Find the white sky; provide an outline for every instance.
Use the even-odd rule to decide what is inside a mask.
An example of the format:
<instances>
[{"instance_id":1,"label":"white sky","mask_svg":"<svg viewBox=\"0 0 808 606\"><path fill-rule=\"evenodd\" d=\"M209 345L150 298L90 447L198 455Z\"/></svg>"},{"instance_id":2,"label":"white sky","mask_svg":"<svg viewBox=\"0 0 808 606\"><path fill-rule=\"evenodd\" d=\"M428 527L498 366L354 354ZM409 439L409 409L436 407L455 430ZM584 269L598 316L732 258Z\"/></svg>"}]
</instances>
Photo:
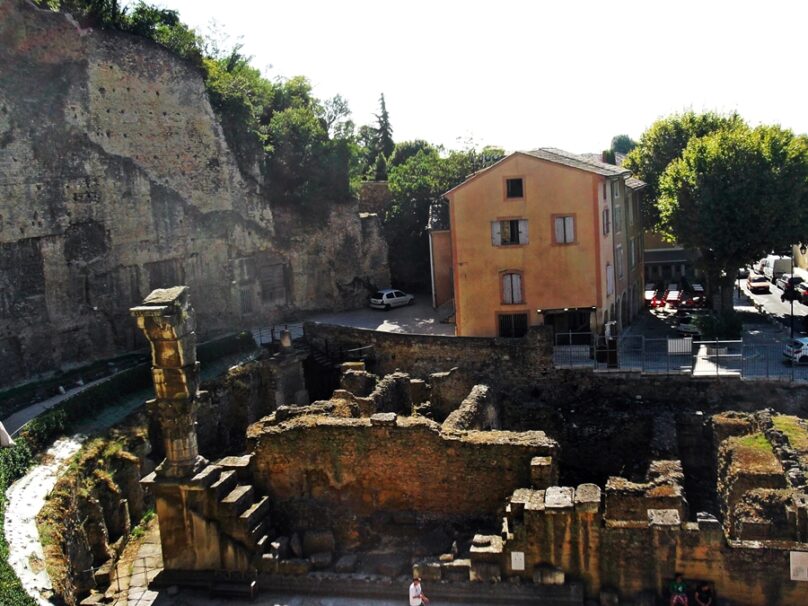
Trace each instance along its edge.
<instances>
[{"instance_id":1,"label":"white sky","mask_svg":"<svg viewBox=\"0 0 808 606\"><path fill-rule=\"evenodd\" d=\"M613 135L626 133L636 139L657 118L683 109L737 111L751 123L778 123L799 133L808 132L808 47L805 42L808 23L808 2L779 0L756 1L740 0L600 0L500 0L485 2L445 0L274 0L156 0L162 5L179 11L182 20L204 34L213 20L235 41L240 38L245 51L268 78L304 75L312 82L316 96L323 99L338 93L347 99L357 125L371 122L384 92L396 141L418 138L460 149L469 137L478 145L493 144L511 150L553 146L573 152L596 152L608 147Z\"/></svg>"}]
</instances>

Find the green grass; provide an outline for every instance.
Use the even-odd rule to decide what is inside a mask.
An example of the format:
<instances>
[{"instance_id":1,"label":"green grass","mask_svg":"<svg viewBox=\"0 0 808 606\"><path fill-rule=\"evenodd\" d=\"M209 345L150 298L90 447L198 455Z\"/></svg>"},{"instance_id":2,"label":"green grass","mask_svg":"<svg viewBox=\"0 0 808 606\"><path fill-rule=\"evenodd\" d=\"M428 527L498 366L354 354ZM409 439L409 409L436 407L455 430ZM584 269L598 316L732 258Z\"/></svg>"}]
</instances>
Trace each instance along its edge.
<instances>
[{"instance_id":1,"label":"green grass","mask_svg":"<svg viewBox=\"0 0 808 606\"><path fill-rule=\"evenodd\" d=\"M775 428L784 433L787 437L791 446L800 453L808 453L808 430L800 424L800 419L795 416L781 415L773 416L773 424Z\"/></svg>"},{"instance_id":2,"label":"green grass","mask_svg":"<svg viewBox=\"0 0 808 606\"><path fill-rule=\"evenodd\" d=\"M772 449L771 445L762 432L746 435L738 438L738 445L756 450L760 450L771 453Z\"/></svg>"}]
</instances>

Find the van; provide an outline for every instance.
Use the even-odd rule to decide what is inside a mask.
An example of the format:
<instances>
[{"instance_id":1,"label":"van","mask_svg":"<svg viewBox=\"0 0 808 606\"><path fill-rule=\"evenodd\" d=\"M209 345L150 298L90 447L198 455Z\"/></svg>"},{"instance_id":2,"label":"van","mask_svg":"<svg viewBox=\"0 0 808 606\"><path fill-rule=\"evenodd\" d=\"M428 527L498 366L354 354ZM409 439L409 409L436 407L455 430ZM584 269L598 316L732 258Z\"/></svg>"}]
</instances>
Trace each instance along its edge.
<instances>
[{"instance_id":1,"label":"van","mask_svg":"<svg viewBox=\"0 0 808 606\"><path fill-rule=\"evenodd\" d=\"M792 259L789 257L767 257L767 261L764 267L764 276L773 283L785 273L789 273L792 268Z\"/></svg>"}]
</instances>

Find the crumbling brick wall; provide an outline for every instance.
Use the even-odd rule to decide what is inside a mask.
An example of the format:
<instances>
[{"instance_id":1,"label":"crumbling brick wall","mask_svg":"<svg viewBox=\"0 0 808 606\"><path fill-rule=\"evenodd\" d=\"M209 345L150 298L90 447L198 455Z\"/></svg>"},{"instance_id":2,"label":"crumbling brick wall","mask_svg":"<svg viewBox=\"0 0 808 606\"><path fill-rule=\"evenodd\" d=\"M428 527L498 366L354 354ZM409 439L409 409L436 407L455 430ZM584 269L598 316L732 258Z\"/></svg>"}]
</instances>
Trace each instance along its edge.
<instances>
[{"instance_id":1,"label":"crumbling brick wall","mask_svg":"<svg viewBox=\"0 0 808 606\"><path fill-rule=\"evenodd\" d=\"M332 527L345 542L357 524L356 518L367 518L377 512L414 512L421 516L450 519L479 518L496 514L515 487L530 485L530 462L533 456L554 456L558 445L542 432L443 432L438 424L422 417L400 417L380 425L376 417L352 419L305 415L277 425L253 424L248 431L248 449L255 454L252 461L253 482L259 490L271 496L276 507L285 512L292 527Z\"/></svg>"}]
</instances>

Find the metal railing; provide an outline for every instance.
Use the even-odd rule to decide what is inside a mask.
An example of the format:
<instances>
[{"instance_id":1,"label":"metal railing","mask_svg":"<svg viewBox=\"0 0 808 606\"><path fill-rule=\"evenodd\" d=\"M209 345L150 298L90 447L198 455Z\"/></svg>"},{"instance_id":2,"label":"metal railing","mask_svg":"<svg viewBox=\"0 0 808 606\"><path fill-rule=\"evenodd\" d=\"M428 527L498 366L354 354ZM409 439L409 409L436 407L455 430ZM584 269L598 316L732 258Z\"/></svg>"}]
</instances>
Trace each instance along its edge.
<instances>
[{"instance_id":1,"label":"metal railing","mask_svg":"<svg viewBox=\"0 0 808 606\"><path fill-rule=\"evenodd\" d=\"M808 365L792 363L783 356L784 344L761 345L747 344L741 340L711 341L696 341L692 337L646 338L640 335L631 335L608 341L603 336L595 336L590 333L568 333L556 333L553 354L553 363L556 368L590 368L596 371L636 372L649 375L687 375L697 377L738 377L748 380L766 380L796 382L808 380Z\"/></svg>"}]
</instances>

